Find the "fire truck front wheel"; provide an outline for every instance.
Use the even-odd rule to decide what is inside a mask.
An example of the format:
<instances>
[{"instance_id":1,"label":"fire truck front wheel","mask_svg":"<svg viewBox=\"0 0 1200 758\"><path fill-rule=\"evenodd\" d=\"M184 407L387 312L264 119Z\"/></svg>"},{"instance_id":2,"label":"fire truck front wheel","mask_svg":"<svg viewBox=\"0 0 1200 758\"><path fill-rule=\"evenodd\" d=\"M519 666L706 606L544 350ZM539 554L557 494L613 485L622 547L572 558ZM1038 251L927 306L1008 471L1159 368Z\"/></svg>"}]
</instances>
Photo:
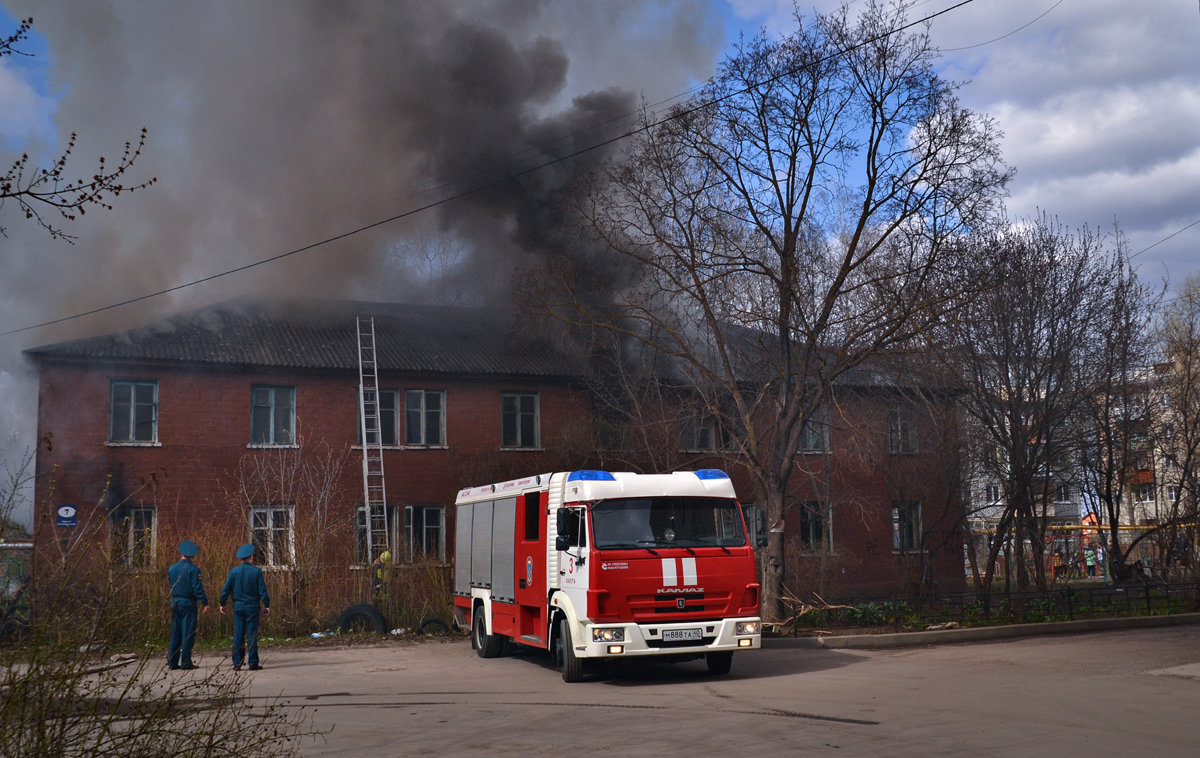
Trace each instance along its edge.
<instances>
[{"instance_id":1,"label":"fire truck front wheel","mask_svg":"<svg viewBox=\"0 0 1200 758\"><path fill-rule=\"evenodd\" d=\"M563 680L568 683L575 683L583 680L585 672L585 662L576 655L568 621L563 618L560 622L558 641L559 661L561 667Z\"/></svg>"},{"instance_id":2,"label":"fire truck front wheel","mask_svg":"<svg viewBox=\"0 0 1200 758\"><path fill-rule=\"evenodd\" d=\"M493 658L499 656L503 646L503 640L497 635L487 635L486 630L486 621L482 612L482 608L476 608L472 634L473 645L481 658Z\"/></svg>"},{"instance_id":3,"label":"fire truck front wheel","mask_svg":"<svg viewBox=\"0 0 1200 758\"><path fill-rule=\"evenodd\" d=\"M726 675L730 672L732 663L733 655L733 651L724 651L722 652L714 652L706 654L706 662L710 674L718 676Z\"/></svg>"}]
</instances>

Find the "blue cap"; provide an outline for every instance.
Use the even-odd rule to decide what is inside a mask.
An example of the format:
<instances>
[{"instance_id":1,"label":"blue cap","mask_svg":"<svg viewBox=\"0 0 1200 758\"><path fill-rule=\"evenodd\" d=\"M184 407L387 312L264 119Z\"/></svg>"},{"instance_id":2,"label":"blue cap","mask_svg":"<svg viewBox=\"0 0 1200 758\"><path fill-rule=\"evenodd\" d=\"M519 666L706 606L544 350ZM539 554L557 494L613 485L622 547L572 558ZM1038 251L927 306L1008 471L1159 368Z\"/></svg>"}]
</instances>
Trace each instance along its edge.
<instances>
[{"instance_id":1,"label":"blue cap","mask_svg":"<svg viewBox=\"0 0 1200 758\"><path fill-rule=\"evenodd\" d=\"M245 559L251 557L255 551L255 546L251 543L243 544L237 551L235 556L239 559Z\"/></svg>"},{"instance_id":2,"label":"blue cap","mask_svg":"<svg viewBox=\"0 0 1200 758\"><path fill-rule=\"evenodd\" d=\"M179 551L182 556L187 557L195 557L198 553L198 546L194 541L186 540L179 544Z\"/></svg>"}]
</instances>

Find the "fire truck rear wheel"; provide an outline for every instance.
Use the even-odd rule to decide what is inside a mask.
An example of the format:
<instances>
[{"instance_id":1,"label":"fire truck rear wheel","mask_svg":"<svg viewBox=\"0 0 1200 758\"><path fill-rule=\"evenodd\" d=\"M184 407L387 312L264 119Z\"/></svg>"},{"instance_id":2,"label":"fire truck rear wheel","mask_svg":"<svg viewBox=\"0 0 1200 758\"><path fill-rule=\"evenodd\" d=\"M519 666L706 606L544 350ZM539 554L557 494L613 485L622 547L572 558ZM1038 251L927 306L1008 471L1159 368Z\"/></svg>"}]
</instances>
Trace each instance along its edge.
<instances>
[{"instance_id":1,"label":"fire truck rear wheel","mask_svg":"<svg viewBox=\"0 0 1200 758\"><path fill-rule=\"evenodd\" d=\"M706 661L710 674L718 676L725 675L730 672L732 663L733 655L733 651L726 651L724 652L715 652L706 654Z\"/></svg>"},{"instance_id":2,"label":"fire truck rear wheel","mask_svg":"<svg viewBox=\"0 0 1200 758\"><path fill-rule=\"evenodd\" d=\"M559 638L561 646L561 666L563 680L568 683L574 683L582 681L585 673L585 662L576 656L568 622L564 618L560 623L560 631Z\"/></svg>"},{"instance_id":3,"label":"fire truck rear wheel","mask_svg":"<svg viewBox=\"0 0 1200 758\"><path fill-rule=\"evenodd\" d=\"M503 640L497 635L487 635L486 630L486 623L481 607L476 610L472 633L473 645L481 658L493 658L499 656L503 645Z\"/></svg>"}]
</instances>

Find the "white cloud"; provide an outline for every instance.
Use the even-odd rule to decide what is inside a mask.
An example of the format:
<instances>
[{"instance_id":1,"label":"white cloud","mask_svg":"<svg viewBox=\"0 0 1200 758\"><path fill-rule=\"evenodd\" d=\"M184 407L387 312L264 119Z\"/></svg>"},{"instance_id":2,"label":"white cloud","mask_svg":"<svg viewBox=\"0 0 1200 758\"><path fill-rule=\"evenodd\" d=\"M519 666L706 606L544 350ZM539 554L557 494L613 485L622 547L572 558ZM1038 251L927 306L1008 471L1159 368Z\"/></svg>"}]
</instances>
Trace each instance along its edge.
<instances>
[{"instance_id":1,"label":"white cloud","mask_svg":"<svg viewBox=\"0 0 1200 758\"><path fill-rule=\"evenodd\" d=\"M11 146L19 146L31 141L45 139L53 134L54 129L53 116L57 103L51 98L39 95L27 80L4 59L0 59L0 104L0 140Z\"/></svg>"}]
</instances>

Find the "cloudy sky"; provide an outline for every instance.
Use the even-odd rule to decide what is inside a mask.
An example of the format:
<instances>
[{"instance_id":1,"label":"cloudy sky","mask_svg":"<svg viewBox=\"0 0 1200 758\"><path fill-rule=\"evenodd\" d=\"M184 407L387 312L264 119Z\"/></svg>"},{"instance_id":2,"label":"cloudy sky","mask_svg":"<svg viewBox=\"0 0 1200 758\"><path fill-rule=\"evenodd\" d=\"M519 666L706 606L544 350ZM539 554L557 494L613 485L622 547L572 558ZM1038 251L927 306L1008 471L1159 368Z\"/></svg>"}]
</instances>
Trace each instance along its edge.
<instances>
[{"instance_id":1,"label":"cloudy sky","mask_svg":"<svg viewBox=\"0 0 1200 758\"><path fill-rule=\"evenodd\" d=\"M703 82L740 33L785 33L794 26L792 2L781 0L544 0L413 1L140 3L133 1L0 0L0 36L15 27L15 19L34 16L34 37L21 48L33 56L0 58L0 158L8 164L23 150L44 161L79 132L72 165L83 175L147 126L150 136L133 178L159 178L154 187L68 225L76 244L52 240L6 204L0 216L0 333L136 297L294 249L447 197L463 187L568 152L609 131L642 98L655 103ZM1007 206L1013 218L1048 211L1070 226L1122 227L1139 259L1146 276L1177 281L1200 265L1200 223L1200 198L1200 4L1195 0L975 0L932 21L931 38L944 53L942 73L966 84L959 93L964 104L993 116L1005 133L1004 158L1018 170ZM500 280L556 242L546 237L553 203L587 165L576 160L517 182L258 269L101 315L0 338L0 457L10 459L34 438L35 386L19 352L26 347L133 326L167 313L253 292L406 300L428 299L428 281L465 300L487 298L486 282ZM954 7L954 0L918 0L908 14L915 19ZM817 2L821 12L841 3Z\"/></svg>"}]
</instances>

